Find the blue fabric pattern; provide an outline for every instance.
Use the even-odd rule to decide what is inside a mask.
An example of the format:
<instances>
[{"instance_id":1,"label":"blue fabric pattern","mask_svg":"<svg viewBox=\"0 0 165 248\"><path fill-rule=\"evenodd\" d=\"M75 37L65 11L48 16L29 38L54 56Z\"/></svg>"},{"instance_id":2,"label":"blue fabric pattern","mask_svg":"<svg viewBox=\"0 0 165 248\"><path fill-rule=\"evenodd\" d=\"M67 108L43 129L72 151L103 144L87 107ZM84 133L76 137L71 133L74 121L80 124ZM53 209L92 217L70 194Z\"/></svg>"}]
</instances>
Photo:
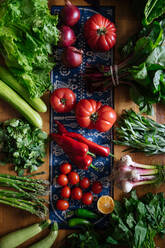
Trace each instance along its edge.
<instances>
[{"instance_id":1,"label":"blue fabric pattern","mask_svg":"<svg viewBox=\"0 0 165 248\"><path fill-rule=\"evenodd\" d=\"M89 49L85 42L83 34L83 26L86 20L95 13L100 13L114 22L114 8L108 6L106 7L100 7L99 10L92 7L80 7L81 18L78 24L73 28L77 38L76 44L74 46L84 51L83 62L80 67L73 69L66 68L61 62L61 57L62 49L57 49L55 52L55 59L57 62L56 66L51 74L51 80L53 84L53 88L55 89L63 87L69 88L75 92L78 101L84 98L92 98L105 104L107 104L113 107L113 90L108 90L105 92L96 92L92 94L87 91L81 74L85 71L85 66L88 62L93 64L100 63L109 65L113 63L113 49L106 53L94 52ZM55 142L51 142L50 149L50 180L51 184L50 201L50 220L59 222L60 228L67 228L67 223L69 212L77 208L87 208L97 212L97 199L102 195L109 195L113 196L113 185L109 181L109 177L113 164L113 159L109 156L108 158L100 157L93 159L93 164L98 168L98 172L90 167L87 171L80 170L73 166L73 170L78 172L80 178L86 176L90 179L91 183L98 180L103 184L103 191L98 195L94 195L94 202L88 207L82 204L81 201L77 201L69 199L70 208L66 211L60 211L56 210L56 202L60 197L60 193L61 187L55 184L55 179L60 172L59 169L60 165L64 162L70 162L67 156ZM76 121L74 112L63 114L56 113L51 108L50 125L50 133L54 132L54 120L58 120L62 122L69 132L71 131L80 133L89 139L101 145L105 145L110 146L112 153L113 151L113 146L111 142L113 138L113 133L111 129L109 132L103 133L94 130L90 130L79 127ZM96 226L106 225L106 216L103 216L100 220L96 222ZM52 14L59 12L62 7L52 6Z\"/></svg>"}]
</instances>

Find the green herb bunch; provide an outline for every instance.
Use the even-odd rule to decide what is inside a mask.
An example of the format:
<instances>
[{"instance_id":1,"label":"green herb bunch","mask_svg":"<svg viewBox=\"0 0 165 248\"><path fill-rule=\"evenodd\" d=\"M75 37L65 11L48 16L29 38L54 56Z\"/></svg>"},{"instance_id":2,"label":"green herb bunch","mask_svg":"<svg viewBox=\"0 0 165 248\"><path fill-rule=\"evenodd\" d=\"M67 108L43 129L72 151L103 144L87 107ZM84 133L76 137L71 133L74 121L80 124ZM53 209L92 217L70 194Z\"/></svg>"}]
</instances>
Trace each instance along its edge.
<instances>
[{"instance_id":1,"label":"green herb bunch","mask_svg":"<svg viewBox=\"0 0 165 248\"><path fill-rule=\"evenodd\" d=\"M118 122L118 126L116 129L116 140L113 142L118 145L128 146L130 147L124 151L129 150L132 152L143 152L148 155L152 155L165 153L165 126L164 124L160 124L153 120L136 113L132 110L125 110L121 116Z\"/></svg>"},{"instance_id":2,"label":"green herb bunch","mask_svg":"<svg viewBox=\"0 0 165 248\"><path fill-rule=\"evenodd\" d=\"M0 151L2 154L2 161L0 162L6 163L10 163L14 165L14 168L18 175L23 175L26 169L31 172L36 171L43 163L43 159L46 154L46 147L45 147L47 140L48 135L39 128L35 128L31 126L26 122L22 120L18 119L13 119L0 123Z\"/></svg>"}]
</instances>

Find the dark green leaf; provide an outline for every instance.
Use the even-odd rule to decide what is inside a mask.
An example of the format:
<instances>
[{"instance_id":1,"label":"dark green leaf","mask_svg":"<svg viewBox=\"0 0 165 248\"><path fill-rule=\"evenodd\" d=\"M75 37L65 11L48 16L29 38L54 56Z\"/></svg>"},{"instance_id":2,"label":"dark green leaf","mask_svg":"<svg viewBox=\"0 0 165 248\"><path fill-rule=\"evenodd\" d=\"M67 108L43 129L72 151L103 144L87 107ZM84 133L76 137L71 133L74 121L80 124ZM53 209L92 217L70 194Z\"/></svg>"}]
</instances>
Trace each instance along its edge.
<instances>
[{"instance_id":1,"label":"dark green leaf","mask_svg":"<svg viewBox=\"0 0 165 248\"><path fill-rule=\"evenodd\" d=\"M165 69L165 46L160 46L156 47L153 51L148 57L146 61L147 66L148 70L154 70Z\"/></svg>"},{"instance_id":2,"label":"dark green leaf","mask_svg":"<svg viewBox=\"0 0 165 248\"><path fill-rule=\"evenodd\" d=\"M143 24L147 25L151 23L151 22L165 13L165 7L164 0L148 0L148 1L145 7L144 12L144 16L145 16L143 20Z\"/></svg>"},{"instance_id":3,"label":"dark green leaf","mask_svg":"<svg viewBox=\"0 0 165 248\"><path fill-rule=\"evenodd\" d=\"M134 239L133 248L142 248L143 246L143 244L145 240L147 232L147 227L145 227L144 222L140 221L136 224L135 228L135 232Z\"/></svg>"}]
</instances>

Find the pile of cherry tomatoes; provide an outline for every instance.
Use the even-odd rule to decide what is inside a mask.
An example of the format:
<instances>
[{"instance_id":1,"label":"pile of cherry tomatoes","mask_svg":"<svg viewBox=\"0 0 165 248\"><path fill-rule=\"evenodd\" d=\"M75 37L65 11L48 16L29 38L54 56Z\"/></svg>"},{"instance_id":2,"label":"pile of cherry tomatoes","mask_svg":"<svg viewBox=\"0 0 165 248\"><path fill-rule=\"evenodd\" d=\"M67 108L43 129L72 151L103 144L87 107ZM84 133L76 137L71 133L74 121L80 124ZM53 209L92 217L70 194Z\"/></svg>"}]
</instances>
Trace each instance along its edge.
<instances>
[{"instance_id":1,"label":"pile of cherry tomatoes","mask_svg":"<svg viewBox=\"0 0 165 248\"><path fill-rule=\"evenodd\" d=\"M61 163L60 170L61 174L57 177L56 182L58 185L62 186L60 194L61 195L61 199L57 200L56 204L56 208L59 210L63 211L68 209L69 208L69 204L68 200L71 196L72 199L80 201L81 200L83 204L87 205L91 205L93 201L93 194L91 193L98 194L102 191L102 184L98 181L93 182L91 186L91 184L90 180L86 177L85 177L81 179L80 178L77 172L73 171L72 172L72 168L71 164L67 163L63 163L62 165ZM83 190L89 189L90 187L92 192L83 192Z\"/></svg>"}]
</instances>

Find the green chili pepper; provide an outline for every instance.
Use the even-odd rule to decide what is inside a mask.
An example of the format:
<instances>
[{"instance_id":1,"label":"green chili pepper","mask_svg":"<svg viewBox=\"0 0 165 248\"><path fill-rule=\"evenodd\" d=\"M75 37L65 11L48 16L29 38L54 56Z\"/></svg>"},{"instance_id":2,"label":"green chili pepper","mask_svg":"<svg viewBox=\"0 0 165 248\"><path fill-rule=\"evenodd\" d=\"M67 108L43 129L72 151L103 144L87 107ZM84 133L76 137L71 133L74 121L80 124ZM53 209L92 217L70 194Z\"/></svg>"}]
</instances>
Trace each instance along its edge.
<instances>
[{"instance_id":1,"label":"green chili pepper","mask_svg":"<svg viewBox=\"0 0 165 248\"><path fill-rule=\"evenodd\" d=\"M100 217L95 213L87 209L78 208L80 209L76 209L74 212L74 214L78 217L82 218L97 219Z\"/></svg>"},{"instance_id":2,"label":"green chili pepper","mask_svg":"<svg viewBox=\"0 0 165 248\"><path fill-rule=\"evenodd\" d=\"M73 227L81 225L85 225L90 226L91 224L91 222L85 219L79 218L71 218L73 219L69 219L68 223L69 227Z\"/></svg>"}]
</instances>

